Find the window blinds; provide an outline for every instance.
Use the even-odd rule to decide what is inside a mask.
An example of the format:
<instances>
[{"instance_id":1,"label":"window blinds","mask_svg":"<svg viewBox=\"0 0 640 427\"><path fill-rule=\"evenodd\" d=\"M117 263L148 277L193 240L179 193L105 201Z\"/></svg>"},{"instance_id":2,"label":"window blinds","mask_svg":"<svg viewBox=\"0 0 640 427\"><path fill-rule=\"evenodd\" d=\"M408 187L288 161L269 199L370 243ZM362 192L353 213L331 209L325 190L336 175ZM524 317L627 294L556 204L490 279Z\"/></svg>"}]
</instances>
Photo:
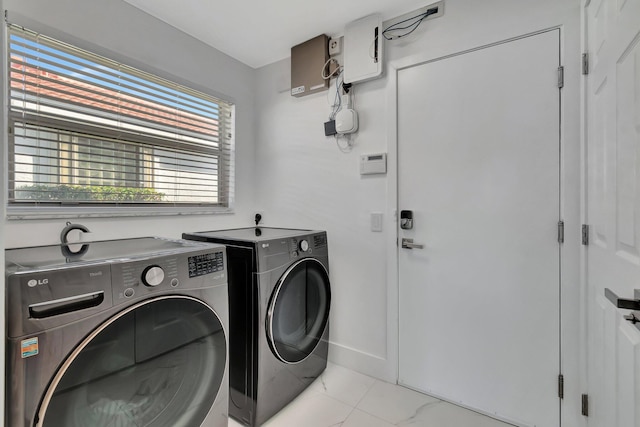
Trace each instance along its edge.
<instances>
[{"instance_id":1,"label":"window blinds","mask_svg":"<svg viewBox=\"0 0 640 427\"><path fill-rule=\"evenodd\" d=\"M234 106L222 100L14 25L9 25L9 105L10 143L8 160L10 205L32 204L77 205L204 205L228 207L233 195L233 142Z\"/></svg>"}]
</instances>

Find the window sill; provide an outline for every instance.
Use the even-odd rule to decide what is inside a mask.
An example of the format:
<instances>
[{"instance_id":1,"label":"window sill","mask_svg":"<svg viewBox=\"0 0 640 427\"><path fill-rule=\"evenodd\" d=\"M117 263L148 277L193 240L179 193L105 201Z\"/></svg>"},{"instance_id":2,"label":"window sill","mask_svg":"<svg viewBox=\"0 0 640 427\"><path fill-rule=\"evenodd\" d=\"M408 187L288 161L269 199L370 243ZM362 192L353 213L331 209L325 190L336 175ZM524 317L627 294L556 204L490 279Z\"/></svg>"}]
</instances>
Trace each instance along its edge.
<instances>
[{"instance_id":1,"label":"window sill","mask_svg":"<svg viewBox=\"0 0 640 427\"><path fill-rule=\"evenodd\" d=\"M7 207L6 214L6 219L11 220L50 219L93 218L139 217L174 216L197 215L207 215L230 214L234 213L233 208L202 207L126 207L35 207L31 208L21 207Z\"/></svg>"}]
</instances>

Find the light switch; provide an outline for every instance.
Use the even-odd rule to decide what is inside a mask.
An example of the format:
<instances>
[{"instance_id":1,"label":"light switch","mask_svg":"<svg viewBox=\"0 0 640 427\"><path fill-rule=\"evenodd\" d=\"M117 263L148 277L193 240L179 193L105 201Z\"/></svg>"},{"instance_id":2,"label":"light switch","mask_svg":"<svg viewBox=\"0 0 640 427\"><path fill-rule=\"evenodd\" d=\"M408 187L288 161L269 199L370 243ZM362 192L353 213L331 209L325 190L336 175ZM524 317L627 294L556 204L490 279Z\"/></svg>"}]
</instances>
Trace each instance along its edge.
<instances>
[{"instance_id":1,"label":"light switch","mask_svg":"<svg viewBox=\"0 0 640 427\"><path fill-rule=\"evenodd\" d=\"M376 232L382 232L383 230L383 213L379 212L372 212L371 215L371 231Z\"/></svg>"}]
</instances>

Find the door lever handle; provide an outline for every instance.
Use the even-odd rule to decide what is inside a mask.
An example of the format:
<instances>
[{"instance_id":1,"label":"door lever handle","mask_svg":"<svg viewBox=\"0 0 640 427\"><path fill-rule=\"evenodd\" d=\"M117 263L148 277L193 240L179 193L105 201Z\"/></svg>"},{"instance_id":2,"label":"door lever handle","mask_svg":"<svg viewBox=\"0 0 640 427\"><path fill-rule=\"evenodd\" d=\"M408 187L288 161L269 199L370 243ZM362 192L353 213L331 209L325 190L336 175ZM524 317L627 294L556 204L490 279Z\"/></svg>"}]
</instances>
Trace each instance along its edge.
<instances>
[{"instance_id":1,"label":"door lever handle","mask_svg":"<svg viewBox=\"0 0 640 427\"><path fill-rule=\"evenodd\" d=\"M624 299L617 296L613 291L608 288L605 288L605 294L606 298L614 304L618 308L628 309L633 310L640 310L640 290L636 289L635 294L636 299Z\"/></svg>"},{"instance_id":2,"label":"door lever handle","mask_svg":"<svg viewBox=\"0 0 640 427\"><path fill-rule=\"evenodd\" d=\"M409 249L423 249L424 245L423 244L419 244L413 243L413 239L407 238L402 238L402 248Z\"/></svg>"}]
</instances>

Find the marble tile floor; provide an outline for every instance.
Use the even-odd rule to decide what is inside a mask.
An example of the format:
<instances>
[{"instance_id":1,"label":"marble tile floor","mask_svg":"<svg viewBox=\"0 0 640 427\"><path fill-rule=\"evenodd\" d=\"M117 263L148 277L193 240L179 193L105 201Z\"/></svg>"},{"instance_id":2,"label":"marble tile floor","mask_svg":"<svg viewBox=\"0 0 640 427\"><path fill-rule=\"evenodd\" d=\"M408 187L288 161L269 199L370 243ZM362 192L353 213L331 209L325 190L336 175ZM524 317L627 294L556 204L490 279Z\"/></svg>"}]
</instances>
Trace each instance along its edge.
<instances>
[{"instance_id":1,"label":"marble tile floor","mask_svg":"<svg viewBox=\"0 0 640 427\"><path fill-rule=\"evenodd\" d=\"M510 425L426 395L363 375L337 365L329 364L322 376L317 380L290 404L265 423L262 427L449 427L509 427ZM229 419L229 427L242 427L235 420Z\"/></svg>"}]
</instances>

